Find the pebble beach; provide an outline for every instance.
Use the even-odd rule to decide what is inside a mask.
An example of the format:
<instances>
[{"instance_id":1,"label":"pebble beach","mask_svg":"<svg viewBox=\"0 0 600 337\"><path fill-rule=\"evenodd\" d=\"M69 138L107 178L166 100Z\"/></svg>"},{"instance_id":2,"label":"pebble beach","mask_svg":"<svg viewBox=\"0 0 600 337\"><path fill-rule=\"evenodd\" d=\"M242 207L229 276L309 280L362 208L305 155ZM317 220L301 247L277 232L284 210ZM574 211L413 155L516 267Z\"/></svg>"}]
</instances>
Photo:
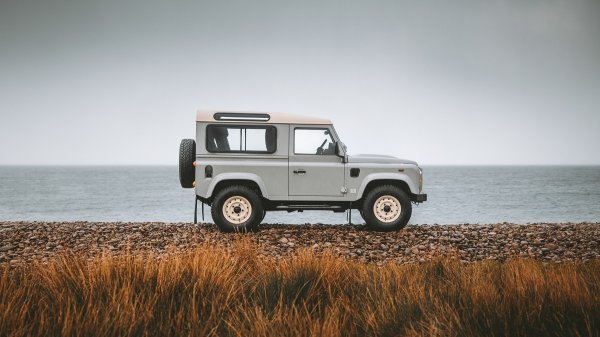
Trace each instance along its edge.
<instances>
[{"instance_id":1,"label":"pebble beach","mask_svg":"<svg viewBox=\"0 0 600 337\"><path fill-rule=\"evenodd\" d=\"M578 223L500 224L410 225L398 232L383 233L370 231L363 225L329 225L317 224L295 225L262 225L257 233L235 234L220 233L214 224L162 223L77 222L0 222L0 265L18 266L36 262L46 262L58 254L66 252L91 258L107 252L117 253L126 251L152 253L157 256L183 250L190 250L203 245L230 248L238 241L251 242L256 246L256 254L265 258L283 259L293 256L300 250L309 249L318 254L326 252L358 262L381 264L388 263L421 263L443 256L452 256L466 263L484 260L504 261L517 258L529 258L551 263L587 261L600 257L600 223Z\"/></svg>"}]
</instances>

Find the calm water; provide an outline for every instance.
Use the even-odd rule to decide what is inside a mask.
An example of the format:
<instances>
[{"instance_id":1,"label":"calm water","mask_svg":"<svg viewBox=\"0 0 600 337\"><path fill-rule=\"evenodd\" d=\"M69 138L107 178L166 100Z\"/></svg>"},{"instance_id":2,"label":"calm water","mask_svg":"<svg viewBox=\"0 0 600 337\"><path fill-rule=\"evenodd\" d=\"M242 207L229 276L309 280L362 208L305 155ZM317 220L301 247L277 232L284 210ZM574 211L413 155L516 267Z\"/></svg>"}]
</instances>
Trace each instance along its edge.
<instances>
[{"instance_id":1,"label":"calm water","mask_svg":"<svg viewBox=\"0 0 600 337\"><path fill-rule=\"evenodd\" d=\"M177 166L169 167L0 167L0 220L40 220L49 221L72 220L105 221L144 221L189 222L193 220L193 191L179 187ZM414 207L411 223L416 224L480 223L509 222L519 223L532 222L563 222L600 221L600 166L574 167L446 167L425 167L425 189L430 201ZM315 222L337 224L346 222L346 215L342 213L308 211L303 213L271 212L265 218L266 223L300 223ZM363 223L358 212L353 212L353 223ZM207 220L212 222L208 206L206 212Z\"/></svg>"}]
</instances>

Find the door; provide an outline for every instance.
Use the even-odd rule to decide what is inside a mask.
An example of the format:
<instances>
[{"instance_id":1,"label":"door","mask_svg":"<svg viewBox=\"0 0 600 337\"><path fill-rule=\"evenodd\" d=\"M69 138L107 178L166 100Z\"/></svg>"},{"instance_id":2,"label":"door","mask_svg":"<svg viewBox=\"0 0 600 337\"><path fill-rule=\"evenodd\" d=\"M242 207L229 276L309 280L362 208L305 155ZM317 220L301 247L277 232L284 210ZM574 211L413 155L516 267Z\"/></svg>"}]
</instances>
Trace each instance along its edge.
<instances>
[{"instance_id":1,"label":"door","mask_svg":"<svg viewBox=\"0 0 600 337\"><path fill-rule=\"evenodd\" d=\"M344 175L344 165L341 158L335 154L335 140L329 127L301 127L291 126L291 143L289 157L289 196L321 196L343 197Z\"/></svg>"}]
</instances>

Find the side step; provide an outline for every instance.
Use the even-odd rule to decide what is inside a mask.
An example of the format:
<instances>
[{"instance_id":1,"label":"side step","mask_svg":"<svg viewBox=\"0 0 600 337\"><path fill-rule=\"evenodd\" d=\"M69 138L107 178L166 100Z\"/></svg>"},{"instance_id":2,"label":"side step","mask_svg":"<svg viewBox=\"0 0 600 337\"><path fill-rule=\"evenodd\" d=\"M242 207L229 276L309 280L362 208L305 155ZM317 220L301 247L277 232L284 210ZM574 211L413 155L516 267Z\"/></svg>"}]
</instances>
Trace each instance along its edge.
<instances>
[{"instance_id":1,"label":"side step","mask_svg":"<svg viewBox=\"0 0 600 337\"><path fill-rule=\"evenodd\" d=\"M333 211L344 212L346 209L341 206L337 205L278 205L280 206L276 206L274 210L289 211L315 210L329 210Z\"/></svg>"}]
</instances>

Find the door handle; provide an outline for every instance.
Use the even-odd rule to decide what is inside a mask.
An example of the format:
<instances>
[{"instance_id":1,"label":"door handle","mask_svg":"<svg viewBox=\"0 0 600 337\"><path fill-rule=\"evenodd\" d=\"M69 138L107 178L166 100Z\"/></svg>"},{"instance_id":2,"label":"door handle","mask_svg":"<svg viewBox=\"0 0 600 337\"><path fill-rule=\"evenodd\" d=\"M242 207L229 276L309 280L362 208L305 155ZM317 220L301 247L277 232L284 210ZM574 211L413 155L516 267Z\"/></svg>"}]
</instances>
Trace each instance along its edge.
<instances>
[{"instance_id":1,"label":"door handle","mask_svg":"<svg viewBox=\"0 0 600 337\"><path fill-rule=\"evenodd\" d=\"M303 169L299 169L301 170L294 170L293 173L296 174L303 175L307 172Z\"/></svg>"}]
</instances>

